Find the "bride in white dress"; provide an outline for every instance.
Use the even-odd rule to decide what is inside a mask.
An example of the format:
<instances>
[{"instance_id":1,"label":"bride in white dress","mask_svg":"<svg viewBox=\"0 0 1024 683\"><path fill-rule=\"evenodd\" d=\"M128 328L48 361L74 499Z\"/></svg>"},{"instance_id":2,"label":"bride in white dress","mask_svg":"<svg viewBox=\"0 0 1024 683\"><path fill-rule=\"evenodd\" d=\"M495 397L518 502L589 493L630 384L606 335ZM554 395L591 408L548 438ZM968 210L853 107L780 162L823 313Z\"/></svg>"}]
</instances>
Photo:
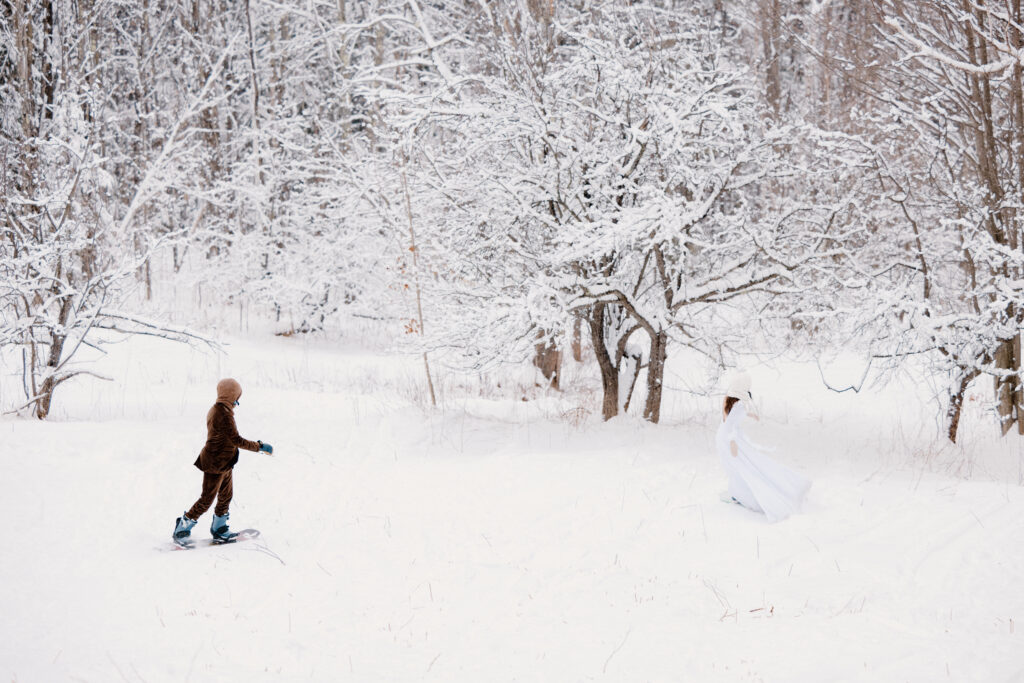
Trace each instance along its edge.
<instances>
[{"instance_id":1,"label":"bride in white dress","mask_svg":"<svg viewBox=\"0 0 1024 683\"><path fill-rule=\"evenodd\" d=\"M756 414L748 412L746 403L752 399L749 374L739 372L729 381L723 408L723 420L716 433L716 447L720 461L728 476L728 492L721 497L724 501L737 503L756 512L763 512L769 522L779 521L799 511L811 483L806 477L785 467L769 458L762 447L749 440L742 428L745 418L759 419Z\"/></svg>"}]
</instances>

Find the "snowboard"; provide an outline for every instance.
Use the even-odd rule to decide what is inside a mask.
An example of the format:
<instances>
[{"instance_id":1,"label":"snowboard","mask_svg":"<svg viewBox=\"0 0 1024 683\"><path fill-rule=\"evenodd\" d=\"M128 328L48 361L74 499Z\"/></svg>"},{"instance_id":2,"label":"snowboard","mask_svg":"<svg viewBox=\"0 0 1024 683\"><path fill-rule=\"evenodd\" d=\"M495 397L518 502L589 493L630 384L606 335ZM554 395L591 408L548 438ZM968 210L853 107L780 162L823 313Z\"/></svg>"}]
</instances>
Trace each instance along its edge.
<instances>
[{"instance_id":1,"label":"snowboard","mask_svg":"<svg viewBox=\"0 0 1024 683\"><path fill-rule=\"evenodd\" d=\"M243 541L254 539L260 536L260 530L249 528L237 532L237 535L227 540L221 540L212 538L199 540L191 539L181 542L176 540L172 542L172 549L177 550L188 550L200 547L207 547L228 545Z\"/></svg>"}]
</instances>

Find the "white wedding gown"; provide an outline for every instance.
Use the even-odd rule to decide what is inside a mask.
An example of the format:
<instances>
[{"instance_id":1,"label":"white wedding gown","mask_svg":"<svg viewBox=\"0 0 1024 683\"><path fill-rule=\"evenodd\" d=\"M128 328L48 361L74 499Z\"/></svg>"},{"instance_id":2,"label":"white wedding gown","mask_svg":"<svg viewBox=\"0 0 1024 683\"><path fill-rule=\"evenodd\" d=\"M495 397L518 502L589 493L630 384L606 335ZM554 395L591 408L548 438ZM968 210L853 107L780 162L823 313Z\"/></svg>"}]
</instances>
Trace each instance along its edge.
<instances>
[{"instance_id":1,"label":"white wedding gown","mask_svg":"<svg viewBox=\"0 0 1024 683\"><path fill-rule=\"evenodd\" d=\"M742 429L742 422L748 416L744 405L741 400L735 404L727 417L718 428L716 435L716 448L721 462L728 475L728 494L744 507L763 513L770 522L779 521L799 511L811 483L806 477L785 467L769 458L762 448L748 439ZM738 447L738 456L732 456L730 445L734 440Z\"/></svg>"}]
</instances>

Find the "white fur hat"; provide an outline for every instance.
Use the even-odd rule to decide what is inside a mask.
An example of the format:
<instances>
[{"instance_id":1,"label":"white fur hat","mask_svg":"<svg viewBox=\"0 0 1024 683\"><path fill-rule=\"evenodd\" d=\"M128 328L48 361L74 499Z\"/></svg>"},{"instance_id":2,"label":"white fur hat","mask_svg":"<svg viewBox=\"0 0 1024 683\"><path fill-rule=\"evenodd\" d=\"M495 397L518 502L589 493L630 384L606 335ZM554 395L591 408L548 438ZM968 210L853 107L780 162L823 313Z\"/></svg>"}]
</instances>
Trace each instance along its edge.
<instances>
[{"instance_id":1,"label":"white fur hat","mask_svg":"<svg viewBox=\"0 0 1024 683\"><path fill-rule=\"evenodd\" d=\"M750 376L746 371L738 370L729 374L726 379L726 396L741 399L749 398L751 386L751 380Z\"/></svg>"}]
</instances>

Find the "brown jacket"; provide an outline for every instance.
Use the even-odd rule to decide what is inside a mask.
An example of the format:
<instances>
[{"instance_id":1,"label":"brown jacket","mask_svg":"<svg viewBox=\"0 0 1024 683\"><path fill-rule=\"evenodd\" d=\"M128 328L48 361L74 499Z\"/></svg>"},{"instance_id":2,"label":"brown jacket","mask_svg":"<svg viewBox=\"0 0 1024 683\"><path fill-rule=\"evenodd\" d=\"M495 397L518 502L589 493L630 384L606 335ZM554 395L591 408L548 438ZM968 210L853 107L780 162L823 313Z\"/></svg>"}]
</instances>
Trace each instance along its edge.
<instances>
[{"instance_id":1,"label":"brown jacket","mask_svg":"<svg viewBox=\"0 0 1024 683\"><path fill-rule=\"evenodd\" d=\"M208 434L206 443L195 463L196 467L206 473L222 473L231 470L238 461L240 448L254 452L259 450L259 444L241 437L238 433L233 414L234 402L241 397L241 388L237 381L225 378L218 383L218 396L217 401L207 414L207 426Z\"/></svg>"}]
</instances>

